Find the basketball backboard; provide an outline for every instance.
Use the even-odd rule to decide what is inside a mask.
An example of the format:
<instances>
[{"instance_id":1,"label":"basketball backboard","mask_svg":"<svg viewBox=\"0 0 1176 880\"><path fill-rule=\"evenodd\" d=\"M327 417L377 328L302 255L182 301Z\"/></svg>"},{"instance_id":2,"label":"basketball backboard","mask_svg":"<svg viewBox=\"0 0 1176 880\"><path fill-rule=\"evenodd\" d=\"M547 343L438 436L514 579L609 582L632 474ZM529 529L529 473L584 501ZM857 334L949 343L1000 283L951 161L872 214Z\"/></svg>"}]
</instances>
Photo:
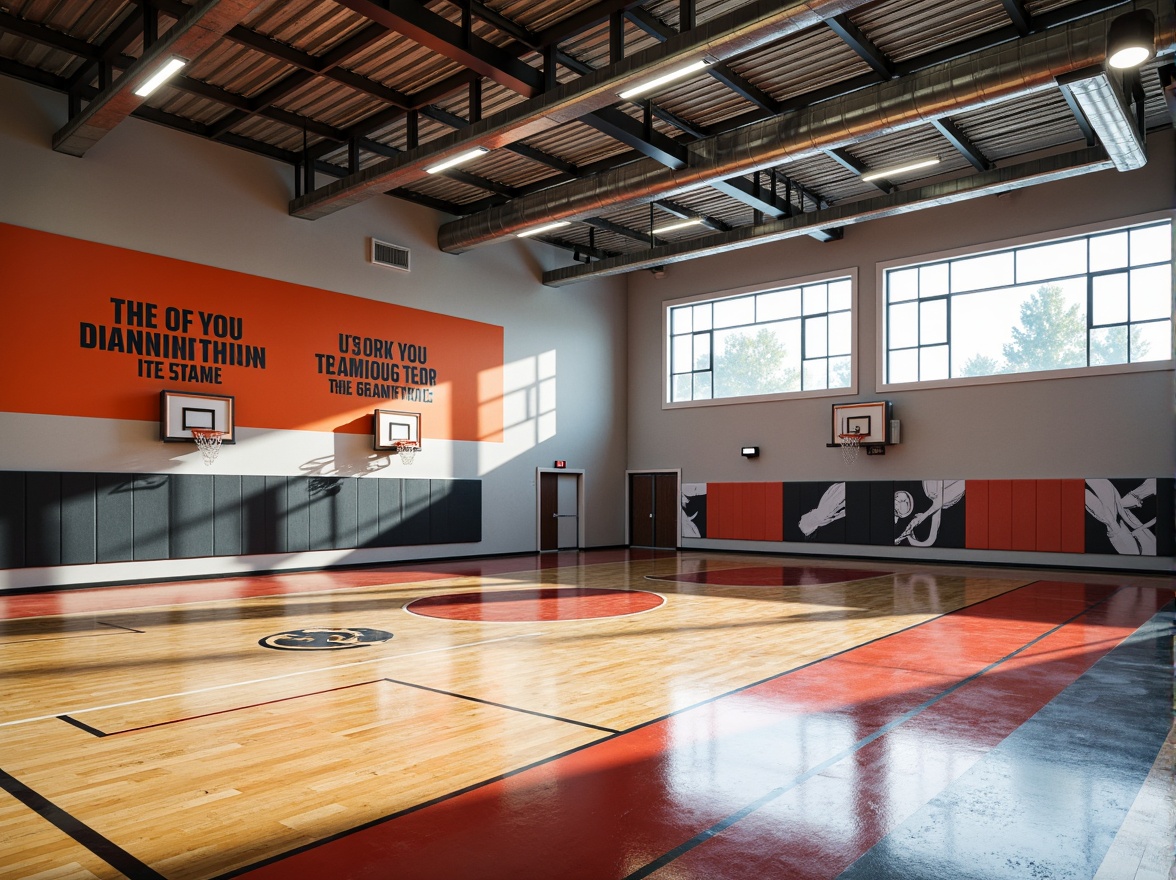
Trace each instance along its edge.
<instances>
[{"instance_id":1,"label":"basketball backboard","mask_svg":"<svg viewBox=\"0 0 1176 880\"><path fill-rule=\"evenodd\" d=\"M859 444L864 445L883 445L891 443L890 433L891 405L889 401L874 401L868 402L832 405L831 433L827 446L841 446L841 434L860 435Z\"/></svg>"}]
</instances>

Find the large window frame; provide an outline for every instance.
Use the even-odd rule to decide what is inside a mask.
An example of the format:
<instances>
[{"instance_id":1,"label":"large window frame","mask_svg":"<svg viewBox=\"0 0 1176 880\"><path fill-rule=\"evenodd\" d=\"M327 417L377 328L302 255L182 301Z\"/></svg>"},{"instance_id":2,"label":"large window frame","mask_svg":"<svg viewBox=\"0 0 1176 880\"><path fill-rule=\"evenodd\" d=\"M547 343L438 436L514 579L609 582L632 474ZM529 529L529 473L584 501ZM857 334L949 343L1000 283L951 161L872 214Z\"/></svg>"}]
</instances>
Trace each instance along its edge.
<instances>
[{"instance_id":1,"label":"large window frame","mask_svg":"<svg viewBox=\"0 0 1176 880\"><path fill-rule=\"evenodd\" d=\"M845 268L775 282L752 285L715 292L702 293L662 302L662 408L671 409L822 397L856 395L858 386L858 274L856 268ZM698 344L705 349L710 367L699 370L690 370L691 374L711 371L713 378L715 332L743 327L768 326L785 321L798 320L800 325L800 389L771 393L685 399L675 399L675 377L682 378L687 371L675 371L675 337L681 339L688 332L675 332L674 309L743 300L754 298L753 320L740 324L691 328L691 351L698 351ZM847 355L830 354L807 356L808 333L824 318L827 334L831 316L843 326L848 313L849 351ZM806 388L805 368L824 359L827 384L831 359L840 361L848 356L848 386ZM849 309L826 307L823 311L803 304L804 288L814 289L822 285L837 285L847 281L849 289ZM801 290L802 305L800 313L784 317L766 315L761 319L759 303L774 294L789 294Z\"/></svg>"},{"instance_id":2,"label":"large window frame","mask_svg":"<svg viewBox=\"0 0 1176 880\"><path fill-rule=\"evenodd\" d=\"M899 345L891 349L890 306L903 304L891 301L887 273L994 256L1012 251L1024 251L1046 245L1096 237L1103 234L1165 222L1172 224L1176 239L1176 212L1164 211L955 249L907 257L876 264L876 280L878 292L876 390L885 391L1017 382L1070 377L1168 370L1176 368L1172 345L1173 333L1169 333L1166 348L1169 357L1128 363L1090 364L1054 369L895 382L890 380L889 368L891 352L913 348L921 352L935 344L919 341L913 347ZM1093 296L1095 280L1114 272L1130 271L1130 269L1100 270L1088 266L1081 272L1065 273L1023 282L1014 279L1012 287L1044 286L1058 281L1078 283L1085 279L1087 294L1085 315L1088 352L1093 344L1091 333L1104 328L1094 317ZM917 297L913 300L922 309L922 302L944 300L948 317L946 340L949 375L951 370L951 298L984 292L985 288L953 290L949 284L948 292L942 296ZM1174 241L1172 265L1176 273L1176 245ZM1132 323L1129 319L1125 325L1129 336ZM1012 288L996 286L991 290L998 291Z\"/></svg>"}]
</instances>

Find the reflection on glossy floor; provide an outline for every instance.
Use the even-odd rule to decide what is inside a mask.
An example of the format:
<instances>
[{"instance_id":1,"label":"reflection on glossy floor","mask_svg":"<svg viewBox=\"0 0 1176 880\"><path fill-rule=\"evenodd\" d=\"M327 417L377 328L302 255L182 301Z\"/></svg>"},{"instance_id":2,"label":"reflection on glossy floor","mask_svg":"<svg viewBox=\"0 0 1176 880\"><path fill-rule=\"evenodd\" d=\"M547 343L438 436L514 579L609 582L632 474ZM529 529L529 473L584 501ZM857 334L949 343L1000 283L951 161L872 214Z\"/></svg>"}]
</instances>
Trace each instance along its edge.
<instances>
[{"instance_id":1,"label":"reflection on glossy floor","mask_svg":"<svg viewBox=\"0 0 1176 880\"><path fill-rule=\"evenodd\" d=\"M603 551L344 571L0 596L0 878L584 878L1090 878L1166 878L1172 863L1172 745L1160 752L1172 725L1173 577L821 561L756 555Z\"/></svg>"}]
</instances>

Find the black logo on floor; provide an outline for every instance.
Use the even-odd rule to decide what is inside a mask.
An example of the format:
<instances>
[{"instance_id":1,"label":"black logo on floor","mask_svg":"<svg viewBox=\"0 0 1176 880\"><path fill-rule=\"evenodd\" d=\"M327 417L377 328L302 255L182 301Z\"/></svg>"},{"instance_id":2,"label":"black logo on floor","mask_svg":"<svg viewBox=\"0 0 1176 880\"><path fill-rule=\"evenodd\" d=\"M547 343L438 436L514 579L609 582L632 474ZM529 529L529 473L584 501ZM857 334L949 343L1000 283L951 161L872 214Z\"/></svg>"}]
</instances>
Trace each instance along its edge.
<instances>
[{"instance_id":1,"label":"black logo on floor","mask_svg":"<svg viewBox=\"0 0 1176 880\"><path fill-rule=\"evenodd\" d=\"M382 630L354 627L339 627L337 628L312 628L288 631L268 636L258 641L260 646L281 650L339 650L364 647L390 640L394 634Z\"/></svg>"}]
</instances>

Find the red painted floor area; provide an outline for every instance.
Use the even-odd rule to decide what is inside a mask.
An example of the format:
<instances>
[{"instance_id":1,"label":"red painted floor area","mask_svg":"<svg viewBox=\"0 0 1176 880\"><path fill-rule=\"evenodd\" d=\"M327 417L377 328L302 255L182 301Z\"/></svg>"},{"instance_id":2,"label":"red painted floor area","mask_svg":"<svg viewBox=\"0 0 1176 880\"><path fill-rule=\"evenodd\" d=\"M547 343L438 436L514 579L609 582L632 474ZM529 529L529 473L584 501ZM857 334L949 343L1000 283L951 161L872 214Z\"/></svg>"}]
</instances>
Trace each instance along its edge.
<instances>
[{"instance_id":1,"label":"red painted floor area","mask_svg":"<svg viewBox=\"0 0 1176 880\"><path fill-rule=\"evenodd\" d=\"M624 878L833 878L945 788L1171 600L1171 590L1039 582L713 700L243 873L252 880L320 877L443 880L556 877L566 880L610 880Z\"/></svg>"},{"instance_id":2,"label":"red painted floor area","mask_svg":"<svg viewBox=\"0 0 1176 880\"><path fill-rule=\"evenodd\" d=\"M663 604L664 599L656 594L643 591L591 588L540 588L491 591L476 591L427 597L415 600L405 606L409 612L423 616L451 620L497 622L578 620L625 616L649 610Z\"/></svg>"}]
</instances>

